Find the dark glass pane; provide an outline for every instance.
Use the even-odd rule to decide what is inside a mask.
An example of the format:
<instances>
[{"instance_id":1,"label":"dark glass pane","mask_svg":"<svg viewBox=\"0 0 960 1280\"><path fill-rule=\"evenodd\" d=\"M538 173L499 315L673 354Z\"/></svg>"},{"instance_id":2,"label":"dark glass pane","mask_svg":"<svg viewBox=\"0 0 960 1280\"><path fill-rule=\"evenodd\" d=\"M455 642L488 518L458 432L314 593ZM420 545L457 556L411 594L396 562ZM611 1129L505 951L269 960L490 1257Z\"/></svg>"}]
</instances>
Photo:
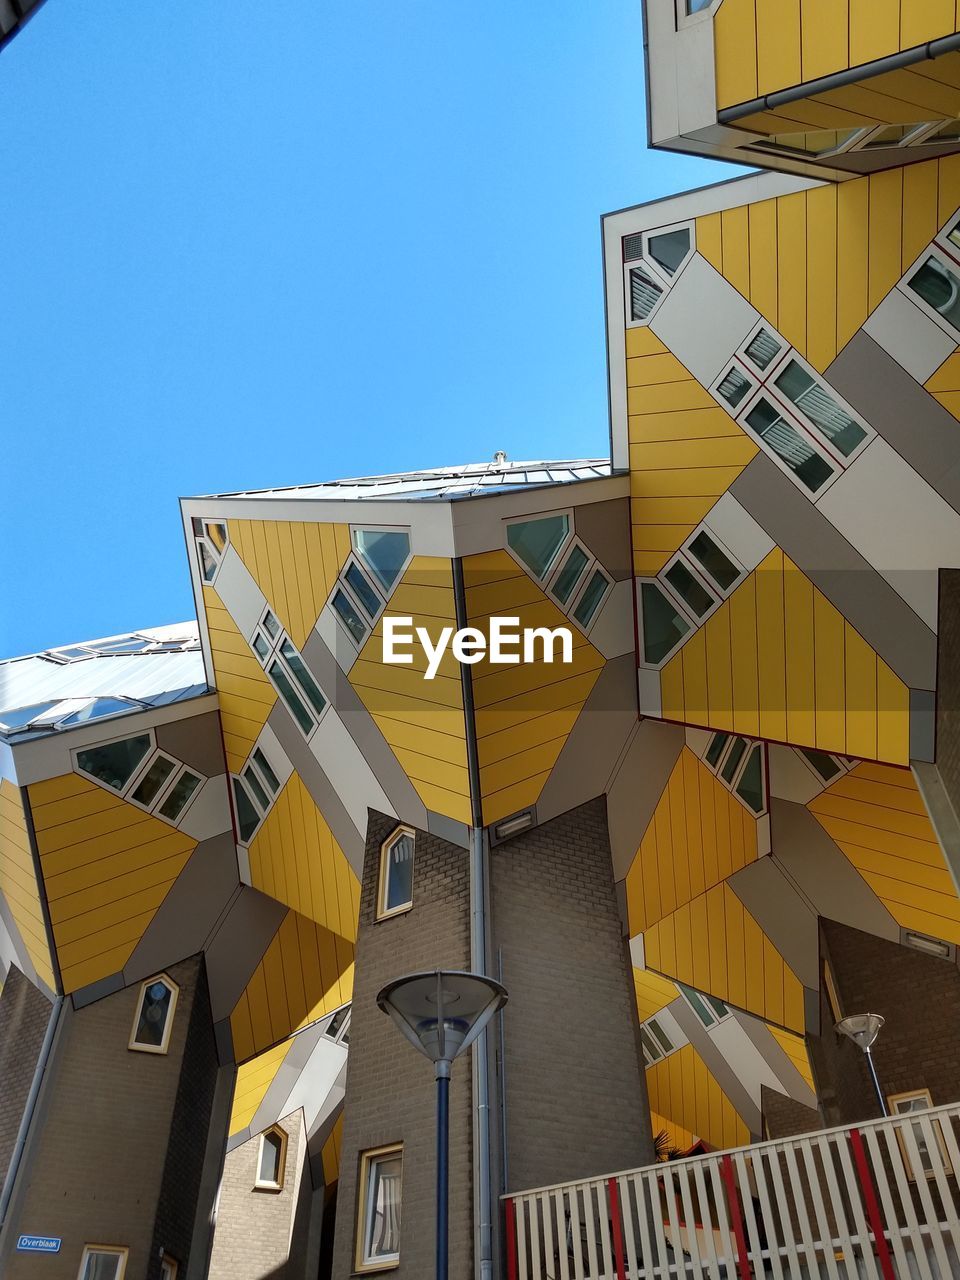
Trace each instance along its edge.
<instances>
[{"instance_id":1,"label":"dark glass pane","mask_svg":"<svg viewBox=\"0 0 960 1280\"><path fill-rule=\"evenodd\" d=\"M650 257L671 276L675 273L690 250L690 232L688 227L651 236L648 243Z\"/></svg>"},{"instance_id":2,"label":"dark glass pane","mask_svg":"<svg viewBox=\"0 0 960 1280\"><path fill-rule=\"evenodd\" d=\"M765 329L761 328L744 350L755 366L762 370L766 369L782 348L782 344Z\"/></svg>"},{"instance_id":3,"label":"dark glass pane","mask_svg":"<svg viewBox=\"0 0 960 1280\"><path fill-rule=\"evenodd\" d=\"M787 466L811 492L816 492L834 472L834 468L791 426L782 417L766 399L760 399L746 417L746 424Z\"/></svg>"},{"instance_id":4,"label":"dark glass pane","mask_svg":"<svg viewBox=\"0 0 960 1280\"><path fill-rule=\"evenodd\" d=\"M222 553L226 546L227 536L226 527L223 523L217 522L210 522L206 524L206 531L207 535L217 551Z\"/></svg>"},{"instance_id":5,"label":"dark glass pane","mask_svg":"<svg viewBox=\"0 0 960 1280\"><path fill-rule=\"evenodd\" d=\"M650 1033L657 1041L663 1049L665 1053L672 1051L673 1047L672 1043L657 1021L652 1021L647 1024L647 1028Z\"/></svg>"},{"instance_id":6,"label":"dark glass pane","mask_svg":"<svg viewBox=\"0 0 960 1280\"><path fill-rule=\"evenodd\" d=\"M268 1133L263 1135L258 1176L258 1182L274 1185L279 1185L281 1160L283 1141L279 1134L273 1133Z\"/></svg>"},{"instance_id":7,"label":"dark glass pane","mask_svg":"<svg viewBox=\"0 0 960 1280\"><path fill-rule=\"evenodd\" d=\"M280 787L279 780L260 748L256 748L253 753L253 759L260 771L267 785L275 795Z\"/></svg>"},{"instance_id":8,"label":"dark glass pane","mask_svg":"<svg viewBox=\"0 0 960 1280\"><path fill-rule=\"evenodd\" d=\"M205 539L198 539L197 545L202 576L205 582L210 582L214 577L218 567L218 562L214 557Z\"/></svg>"},{"instance_id":9,"label":"dark glass pane","mask_svg":"<svg viewBox=\"0 0 960 1280\"><path fill-rule=\"evenodd\" d=\"M264 788L256 774L249 765L243 772L243 778L261 809L265 810L269 807L270 801Z\"/></svg>"},{"instance_id":10,"label":"dark glass pane","mask_svg":"<svg viewBox=\"0 0 960 1280\"><path fill-rule=\"evenodd\" d=\"M352 602L343 590L338 588L333 597L332 606L356 642L361 644L367 632L367 626L360 617Z\"/></svg>"},{"instance_id":11,"label":"dark glass pane","mask_svg":"<svg viewBox=\"0 0 960 1280\"><path fill-rule=\"evenodd\" d=\"M27 725L34 719L56 705L55 700L0 712L0 727L10 730L21 728Z\"/></svg>"},{"instance_id":12,"label":"dark glass pane","mask_svg":"<svg viewBox=\"0 0 960 1280\"><path fill-rule=\"evenodd\" d=\"M715 599L692 574L681 561L677 561L665 572L665 578L698 617L703 617L715 603Z\"/></svg>"},{"instance_id":13,"label":"dark glass pane","mask_svg":"<svg viewBox=\"0 0 960 1280\"><path fill-rule=\"evenodd\" d=\"M816 771L824 781L828 781L840 773L840 767L829 754L813 749L802 749L804 755L813 766Z\"/></svg>"},{"instance_id":14,"label":"dark glass pane","mask_svg":"<svg viewBox=\"0 0 960 1280\"><path fill-rule=\"evenodd\" d=\"M89 721L137 709L136 705L127 700L116 698L103 697L94 699L90 704L67 716L60 723L64 726L85 723Z\"/></svg>"},{"instance_id":15,"label":"dark glass pane","mask_svg":"<svg viewBox=\"0 0 960 1280\"><path fill-rule=\"evenodd\" d=\"M718 1019L725 1017L729 1012L728 1006L722 1001L711 996L707 995L705 998L717 1015Z\"/></svg>"},{"instance_id":16,"label":"dark glass pane","mask_svg":"<svg viewBox=\"0 0 960 1280\"><path fill-rule=\"evenodd\" d=\"M170 821L176 820L201 783L201 778L185 769L158 810L159 814Z\"/></svg>"},{"instance_id":17,"label":"dark glass pane","mask_svg":"<svg viewBox=\"0 0 960 1280\"><path fill-rule=\"evenodd\" d=\"M324 1034L332 1039L336 1038L340 1030L350 1011L350 1007L348 1004L336 1012L325 1030Z\"/></svg>"},{"instance_id":18,"label":"dark glass pane","mask_svg":"<svg viewBox=\"0 0 960 1280\"><path fill-rule=\"evenodd\" d=\"M643 642L645 661L654 664L661 662L679 643L691 628L690 624L670 602L661 589L652 583L641 583L641 599L643 623Z\"/></svg>"},{"instance_id":19,"label":"dark glass pane","mask_svg":"<svg viewBox=\"0 0 960 1280\"><path fill-rule=\"evenodd\" d=\"M755 746L750 755L736 789L737 793L754 813L762 813L764 805L763 770L762 751L761 746Z\"/></svg>"},{"instance_id":20,"label":"dark glass pane","mask_svg":"<svg viewBox=\"0 0 960 1280\"><path fill-rule=\"evenodd\" d=\"M751 389L752 384L745 374L735 367L731 367L719 385L718 392L722 398L734 408L738 407Z\"/></svg>"},{"instance_id":21,"label":"dark glass pane","mask_svg":"<svg viewBox=\"0 0 960 1280\"><path fill-rule=\"evenodd\" d=\"M144 989L135 1038L135 1043L156 1047L162 1044L168 1015L172 998L172 992L166 984L160 981L156 981L147 985Z\"/></svg>"},{"instance_id":22,"label":"dark glass pane","mask_svg":"<svg viewBox=\"0 0 960 1280\"><path fill-rule=\"evenodd\" d=\"M365 563L387 592L392 589L409 555L410 547L409 535L406 531L361 529L353 531L354 547Z\"/></svg>"},{"instance_id":23,"label":"dark glass pane","mask_svg":"<svg viewBox=\"0 0 960 1280\"><path fill-rule=\"evenodd\" d=\"M747 742L739 737L734 740L722 769L721 776L726 783L731 784L741 760L747 748Z\"/></svg>"},{"instance_id":24,"label":"dark glass pane","mask_svg":"<svg viewBox=\"0 0 960 1280\"><path fill-rule=\"evenodd\" d=\"M741 577L741 571L727 556L707 533L702 531L689 544L689 551L722 591L726 591Z\"/></svg>"},{"instance_id":25,"label":"dark glass pane","mask_svg":"<svg viewBox=\"0 0 960 1280\"><path fill-rule=\"evenodd\" d=\"M278 661L274 661L268 670L268 674L285 704L304 733L310 733L314 726L314 721L303 702L295 690L285 670Z\"/></svg>"},{"instance_id":26,"label":"dark glass pane","mask_svg":"<svg viewBox=\"0 0 960 1280\"><path fill-rule=\"evenodd\" d=\"M280 650L282 655L286 660L292 674L309 701L318 715L323 711L326 705L326 699L300 655L289 640L283 640Z\"/></svg>"},{"instance_id":27,"label":"dark glass pane","mask_svg":"<svg viewBox=\"0 0 960 1280\"><path fill-rule=\"evenodd\" d=\"M518 557L539 580L545 577L569 533L569 517L564 514L511 524L507 528L507 540L510 547Z\"/></svg>"},{"instance_id":28,"label":"dark glass pane","mask_svg":"<svg viewBox=\"0 0 960 1280\"><path fill-rule=\"evenodd\" d=\"M910 279L908 286L933 308L944 316L955 329L960 330L960 277L938 259L931 255Z\"/></svg>"},{"instance_id":29,"label":"dark glass pane","mask_svg":"<svg viewBox=\"0 0 960 1280\"><path fill-rule=\"evenodd\" d=\"M607 580L601 571L595 571L583 592L574 610L573 617L582 626L588 626L597 610L608 586Z\"/></svg>"},{"instance_id":30,"label":"dark glass pane","mask_svg":"<svg viewBox=\"0 0 960 1280\"><path fill-rule=\"evenodd\" d=\"M141 735L113 743L78 751L77 764L81 770L119 792L130 779L150 749L150 739L148 735Z\"/></svg>"},{"instance_id":31,"label":"dark glass pane","mask_svg":"<svg viewBox=\"0 0 960 1280\"><path fill-rule=\"evenodd\" d=\"M236 805L238 828L241 841L245 843L249 840L259 824L260 817L240 780L235 778L233 782L234 796Z\"/></svg>"},{"instance_id":32,"label":"dark glass pane","mask_svg":"<svg viewBox=\"0 0 960 1280\"><path fill-rule=\"evenodd\" d=\"M579 546L574 545L567 557L552 587L552 592L559 603L566 604L578 582L588 561L588 556Z\"/></svg>"},{"instance_id":33,"label":"dark glass pane","mask_svg":"<svg viewBox=\"0 0 960 1280\"><path fill-rule=\"evenodd\" d=\"M265 661L269 654L271 646L262 632L258 631L254 634L253 645L254 649L261 661Z\"/></svg>"},{"instance_id":34,"label":"dark glass pane","mask_svg":"<svg viewBox=\"0 0 960 1280\"><path fill-rule=\"evenodd\" d=\"M717 1020L704 1001L701 994L679 982L678 984L684 996L704 1026L709 1028Z\"/></svg>"},{"instance_id":35,"label":"dark glass pane","mask_svg":"<svg viewBox=\"0 0 960 1280\"><path fill-rule=\"evenodd\" d=\"M631 310L631 319L637 321L646 319L651 313L656 303L662 295L663 289L658 285L644 272L638 268L631 268L629 272L630 282Z\"/></svg>"},{"instance_id":36,"label":"dark glass pane","mask_svg":"<svg viewBox=\"0 0 960 1280\"><path fill-rule=\"evenodd\" d=\"M715 768L729 739L730 735L722 732L717 732L713 737L706 753L706 763Z\"/></svg>"},{"instance_id":37,"label":"dark glass pane","mask_svg":"<svg viewBox=\"0 0 960 1280\"><path fill-rule=\"evenodd\" d=\"M176 767L173 761L160 755L152 764L133 792L132 799L146 807L151 804Z\"/></svg>"},{"instance_id":38,"label":"dark glass pane","mask_svg":"<svg viewBox=\"0 0 960 1280\"><path fill-rule=\"evenodd\" d=\"M866 432L797 361L790 360L784 370L775 380L777 386L791 402L801 409L806 416L844 456L849 456L866 437Z\"/></svg>"},{"instance_id":39,"label":"dark glass pane","mask_svg":"<svg viewBox=\"0 0 960 1280\"><path fill-rule=\"evenodd\" d=\"M356 563L350 562L344 577L370 619L375 617L382 605L382 601Z\"/></svg>"},{"instance_id":40,"label":"dark glass pane","mask_svg":"<svg viewBox=\"0 0 960 1280\"><path fill-rule=\"evenodd\" d=\"M279 623L273 614L268 610L265 615L262 624L269 637L275 641L280 631Z\"/></svg>"},{"instance_id":41,"label":"dark glass pane","mask_svg":"<svg viewBox=\"0 0 960 1280\"><path fill-rule=\"evenodd\" d=\"M412 902L414 842L410 835L403 834L387 848L385 872L387 880L384 896L384 910L389 911Z\"/></svg>"},{"instance_id":42,"label":"dark glass pane","mask_svg":"<svg viewBox=\"0 0 960 1280\"><path fill-rule=\"evenodd\" d=\"M658 1060L663 1054L650 1035L646 1027L640 1027L640 1034L641 1043L649 1058L654 1061Z\"/></svg>"}]
</instances>

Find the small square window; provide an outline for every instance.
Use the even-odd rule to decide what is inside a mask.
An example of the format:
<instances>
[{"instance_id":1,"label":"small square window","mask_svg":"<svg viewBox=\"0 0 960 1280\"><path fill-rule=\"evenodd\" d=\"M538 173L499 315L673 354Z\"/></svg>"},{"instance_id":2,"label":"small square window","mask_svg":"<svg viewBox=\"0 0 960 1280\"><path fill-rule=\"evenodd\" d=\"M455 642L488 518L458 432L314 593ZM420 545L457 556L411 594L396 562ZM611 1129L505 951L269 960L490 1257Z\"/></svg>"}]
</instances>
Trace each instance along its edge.
<instances>
[{"instance_id":1,"label":"small square window","mask_svg":"<svg viewBox=\"0 0 960 1280\"><path fill-rule=\"evenodd\" d=\"M123 1246L85 1245L77 1280L123 1280L129 1250Z\"/></svg>"},{"instance_id":2,"label":"small square window","mask_svg":"<svg viewBox=\"0 0 960 1280\"><path fill-rule=\"evenodd\" d=\"M383 843L381 855L378 918L382 918L408 910L412 906L415 839L413 831L402 827Z\"/></svg>"},{"instance_id":3,"label":"small square window","mask_svg":"<svg viewBox=\"0 0 960 1280\"><path fill-rule=\"evenodd\" d=\"M286 1132L278 1125L261 1134L255 1186L256 1190L280 1191L283 1187L287 1138Z\"/></svg>"},{"instance_id":4,"label":"small square window","mask_svg":"<svg viewBox=\"0 0 960 1280\"><path fill-rule=\"evenodd\" d=\"M357 1271L376 1270L399 1264L400 1254L402 1169L402 1145L362 1153L359 1183L357 1243L355 1263Z\"/></svg>"},{"instance_id":5,"label":"small square window","mask_svg":"<svg viewBox=\"0 0 960 1280\"><path fill-rule=\"evenodd\" d=\"M163 1054L167 1052L178 995L178 987L165 975L158 975L142 984L129 1044L130 1049L146 1052Z\"/></svg>"}]
</instances>

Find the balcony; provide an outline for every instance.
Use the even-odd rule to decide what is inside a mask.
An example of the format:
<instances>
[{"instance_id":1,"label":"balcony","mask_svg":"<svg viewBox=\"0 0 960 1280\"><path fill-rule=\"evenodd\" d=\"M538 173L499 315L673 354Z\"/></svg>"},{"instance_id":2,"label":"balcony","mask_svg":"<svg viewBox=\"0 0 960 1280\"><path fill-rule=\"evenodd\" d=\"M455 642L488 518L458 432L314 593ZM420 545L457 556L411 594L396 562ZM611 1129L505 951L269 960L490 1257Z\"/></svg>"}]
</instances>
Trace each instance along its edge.
<instances>
[{"instance_id":1,"label":"balcony","mask_svg":"<svg viewBox=\"0 0 960 1280\"><path fill-rule=\"evenodd\" d=\"M539 1188L503 1197L508 1280L667 1280L676 1276L725 1280L869 1277L873 1280L948 1280L960 1274L960 1195L955 1171L960 1171L960 1103L925 1111L613 1174L606 1177Z\"/></svg>"}]
</instances>

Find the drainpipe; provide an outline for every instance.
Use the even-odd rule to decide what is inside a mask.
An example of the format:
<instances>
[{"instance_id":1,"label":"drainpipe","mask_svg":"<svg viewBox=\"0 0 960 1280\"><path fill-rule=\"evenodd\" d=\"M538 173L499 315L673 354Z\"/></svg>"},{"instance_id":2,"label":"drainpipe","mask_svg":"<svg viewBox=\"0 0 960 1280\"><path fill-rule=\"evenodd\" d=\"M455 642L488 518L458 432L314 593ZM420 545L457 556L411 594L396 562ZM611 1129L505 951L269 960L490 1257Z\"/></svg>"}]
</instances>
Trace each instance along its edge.
<instances>
[{"instance_id":1,"label":"drainpipe","mask_svg":"<svg viewBox=\"0 0 960 1280\"><path fill-rule=\"evenodd\" d=\"M6 1218L44 1078L49 1061L55 1037L60 1024L65 998L58 994L53 1003L16 1138L10 1162L0 1195L0 1229L4 1226Z\"/></svg>"},{"instance_id":2,"label":"drainpipe","mask_svg":"<svg viewBox=\"0 0 960 1280\"><path fill-rule=\"evenodd\" d=\"M491 1131L488 1033L485 1028L472 1047L474 1170L475 1273L479 1280L493 1280L493 1234L491 1180ZM470 873L470 954L472 971L482 975L488 975L487 955L488 913L487 890L487 843L483 827L479 769L477 750L471 670L467 664L460 664L466 736L467 761L471 803L471 827L469 841ZM453 579L457 628L468 626L462 562L459 556L453 559Z\"/></svg>"},{"instance_id":3,"label":"drainpipe","mask_svg":"<svg viewBox=\"0 0 960 1280\"><path fill-rule=\"evenodd\" d=\"M913 48L880 58L864 66L843 70L721 110L717 114L718 123L727 124L747 116L815 95L856 83L960 49L960 33L954 33Z\"/></svg>"}]
</instances>

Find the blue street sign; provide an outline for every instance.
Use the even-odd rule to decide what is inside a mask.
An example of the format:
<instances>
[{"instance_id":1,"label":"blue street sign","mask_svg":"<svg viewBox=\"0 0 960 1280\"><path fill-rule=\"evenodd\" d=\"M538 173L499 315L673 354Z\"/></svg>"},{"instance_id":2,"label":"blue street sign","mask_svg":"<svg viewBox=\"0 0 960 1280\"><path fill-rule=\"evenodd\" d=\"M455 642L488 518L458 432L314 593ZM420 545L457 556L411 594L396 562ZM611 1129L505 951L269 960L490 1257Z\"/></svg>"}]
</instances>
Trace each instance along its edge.
<instances>
[{"instance_id":1,"label":"blue street sign","mask_svg":"<svg viewBox=\"0 0 960 1280\"><path fill-rule=\"evenodd\" d=\"M50 1253L54 1254L60 1251L62 1239L55 1237L23 1234L18 1237L17 1250L27 1252Z\"/></svg>"}]
</instances>

